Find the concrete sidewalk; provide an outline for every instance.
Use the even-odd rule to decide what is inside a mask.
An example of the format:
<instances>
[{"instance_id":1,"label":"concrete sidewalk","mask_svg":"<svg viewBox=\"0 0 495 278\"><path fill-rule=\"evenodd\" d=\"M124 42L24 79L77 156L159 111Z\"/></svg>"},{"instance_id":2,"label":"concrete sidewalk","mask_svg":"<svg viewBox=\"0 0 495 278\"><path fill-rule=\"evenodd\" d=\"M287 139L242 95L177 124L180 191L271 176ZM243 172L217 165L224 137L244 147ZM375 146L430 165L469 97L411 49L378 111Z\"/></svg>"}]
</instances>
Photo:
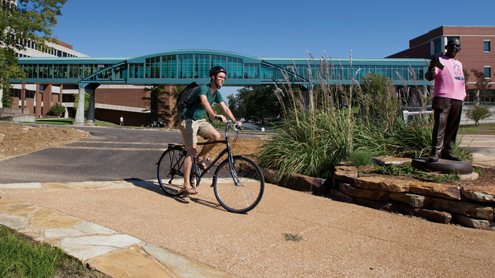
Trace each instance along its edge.
<instances>
[{"instance_id":1,"label":"concrete sidewalk","mask_svg":"<svg viewBox=\"0 0 495 278\"><path fill-rule=\"evenodd\" d=\"M495 233L452 225L437 224L420 219L376 210L295 191L268 184L261 204L247 214L232 214L219 206L206 180L199 188L199 194L177 198L171 198L163 195L154 181L132 181L108 182L6 184L0 185L0 223L40 240L61 246L66 252L75 256L97 269L114 277L337 277L430 276L455 277L492 276L495 272Z\"/></svg>"}]
</instances>

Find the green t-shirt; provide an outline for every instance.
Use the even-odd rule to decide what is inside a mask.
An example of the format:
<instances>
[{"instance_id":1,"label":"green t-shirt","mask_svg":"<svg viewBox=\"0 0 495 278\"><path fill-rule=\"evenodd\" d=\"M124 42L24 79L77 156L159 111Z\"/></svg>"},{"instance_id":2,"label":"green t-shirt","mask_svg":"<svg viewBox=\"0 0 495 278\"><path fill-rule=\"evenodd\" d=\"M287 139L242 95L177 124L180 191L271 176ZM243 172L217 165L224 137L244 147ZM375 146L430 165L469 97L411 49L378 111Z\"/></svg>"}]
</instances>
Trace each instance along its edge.
<instances>
[{"instance_id":1,"label":"green t-shirt","mask_svg":"<svg viewBox=\"0 0 495 278\"><path fill-rule=\"evenodd\" d=\"M183 118L197 120L203 119L204 115L205 115L206 111L199 100L199 95L203 95L207 96L208 101L211 105L214 103L220 103L224 101L218 89L215 94L211 94L211 89L209 85L202 85L195 93L189 102L194 104L190 105L192 106L187 107L182 111L181 116ZM207 95L208 90L210 93Z\"/></svg>"}]
</instances>

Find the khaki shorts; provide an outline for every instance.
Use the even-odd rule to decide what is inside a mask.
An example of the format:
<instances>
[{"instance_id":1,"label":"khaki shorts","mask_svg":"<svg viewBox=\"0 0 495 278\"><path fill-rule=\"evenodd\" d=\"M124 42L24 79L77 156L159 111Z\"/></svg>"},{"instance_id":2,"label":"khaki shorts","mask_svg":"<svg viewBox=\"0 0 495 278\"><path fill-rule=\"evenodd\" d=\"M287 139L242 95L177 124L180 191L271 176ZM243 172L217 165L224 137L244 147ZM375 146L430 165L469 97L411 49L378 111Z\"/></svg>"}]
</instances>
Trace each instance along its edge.
<instances>
[{"instance_id":1,"label":"khaki shorts","mask_svg":"<svg viewBox=\"0 0 495 278\"><path fill-rule=\"evenodd\" d=\"M179 127L183 137L185 145L190 145L198 143L197 137L198 135L204 138L206 132L214 127L204 119L199 120L195 121L191 119L183 119L180 123Z\"/></svg>"}]
</instances>

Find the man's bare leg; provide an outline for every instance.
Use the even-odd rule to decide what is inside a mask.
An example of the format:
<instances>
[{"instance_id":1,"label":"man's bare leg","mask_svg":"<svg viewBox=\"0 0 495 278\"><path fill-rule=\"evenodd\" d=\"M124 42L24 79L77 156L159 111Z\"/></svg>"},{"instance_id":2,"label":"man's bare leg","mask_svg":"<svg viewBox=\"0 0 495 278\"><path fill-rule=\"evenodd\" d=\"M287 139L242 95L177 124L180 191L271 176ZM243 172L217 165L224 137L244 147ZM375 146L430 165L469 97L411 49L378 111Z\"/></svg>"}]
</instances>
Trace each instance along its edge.
<instances>
[{"instance_id":1,"label":"man's bare leg","mask_svg":"<svg viewBox=\"0 0 495 278\"><path fill-rule=\"evenodd\" d=\"M216 145L217 144L207 144L209 145L204 145L201 151L198 156L197 160L198 164L203 165L200 167L204 167L206 166L203 161L207 153L213 149ZM215 129L213 128L209 130L205 134L204 138L208 140L208 142L221 140L221 136L219 132Z\"/></svg>"},{"instance_id":2,"label":"man's bare leg","mask_svg":"<svg viewBox=\"0 0 495 278\"><path fill-rule=\"evenodd\" d=\"M196 155L197 151L197 147L196 143L191 145L186 145L187 154L184 160L183 167L184 180L183 191L191 193L194 193L191 191L195 191L196 194L198 192L191 187L190 182L190 177L194 156Z\"/></svg>"}]
</instances>

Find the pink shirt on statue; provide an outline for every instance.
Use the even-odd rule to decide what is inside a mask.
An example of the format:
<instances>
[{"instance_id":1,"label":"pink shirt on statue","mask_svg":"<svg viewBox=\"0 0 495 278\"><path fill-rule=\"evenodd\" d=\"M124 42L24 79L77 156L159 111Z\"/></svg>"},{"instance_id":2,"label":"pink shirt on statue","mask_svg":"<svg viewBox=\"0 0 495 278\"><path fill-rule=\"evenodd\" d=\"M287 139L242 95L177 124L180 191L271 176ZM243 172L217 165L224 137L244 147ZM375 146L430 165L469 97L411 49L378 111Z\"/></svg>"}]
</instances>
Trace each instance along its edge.
<instances>
[{"instance_id":1,"label":"pink shirt on statue","mask_svg":"<svg viewBox=\"0 0 495 278\"><path fill-rule=\"evenodd\" d=\"M458 100L462 100L466 97L466 93L465 82L462 65L458 60L446 56L442 56L440 59L441 64L444 65L444 69L440 70L437 66L435 69L436 75L434 87L434 93L433 97L438 97L449 98Z\"/></svg>"}]
</instances>

